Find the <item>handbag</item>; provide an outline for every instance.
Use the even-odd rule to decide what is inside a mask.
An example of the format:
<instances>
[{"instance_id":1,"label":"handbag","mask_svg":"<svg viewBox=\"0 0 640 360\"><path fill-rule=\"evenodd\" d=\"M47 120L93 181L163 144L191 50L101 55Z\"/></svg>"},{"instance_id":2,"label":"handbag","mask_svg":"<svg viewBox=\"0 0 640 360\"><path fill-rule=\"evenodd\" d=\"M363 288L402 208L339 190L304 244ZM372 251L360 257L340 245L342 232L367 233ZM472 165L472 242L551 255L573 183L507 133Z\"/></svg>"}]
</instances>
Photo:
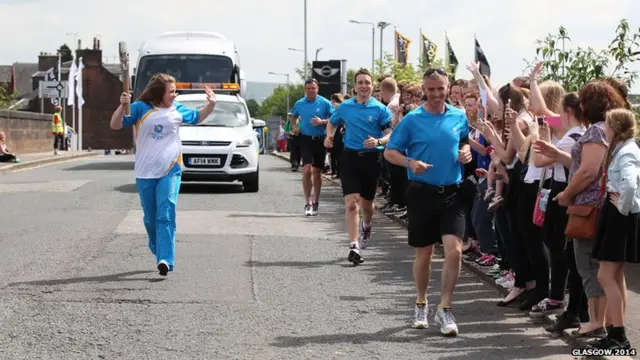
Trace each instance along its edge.
<instances>
[{"instance_id":1,"label":"handbag","mask_svg":"<svg viewBox=\"0 0 640 360\"><path fill-rule=\"evenodd\" d=\"M565 229L565 236L575 239L582 240L595 240L597 233L597 222L600 209L599 205L570 205L567 209L567 213L569 216L566 228ZM603 197L606 184L606 171L603 175L600 192L600 197Z\"/></svg>"},{"instance_id":2,"label":"handbag","mask_svg":"<svg viewBox=\"0 0 640 360\"><path fill-rule=\"evenodd\" d=\"M539 227L543 227L544 223L550 190L551 189L544 189L543 185L546 179L547 167L544 167L541 178L539 181L539 187L533 214L533 223Z\"/></svg>"}]
</instances>

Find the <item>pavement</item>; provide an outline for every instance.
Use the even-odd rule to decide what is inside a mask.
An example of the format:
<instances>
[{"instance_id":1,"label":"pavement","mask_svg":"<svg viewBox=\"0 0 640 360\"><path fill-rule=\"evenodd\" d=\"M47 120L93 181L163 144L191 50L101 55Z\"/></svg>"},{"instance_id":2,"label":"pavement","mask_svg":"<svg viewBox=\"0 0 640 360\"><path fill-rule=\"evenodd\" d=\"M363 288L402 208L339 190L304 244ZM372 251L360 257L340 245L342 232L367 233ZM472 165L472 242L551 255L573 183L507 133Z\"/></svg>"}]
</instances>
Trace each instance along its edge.
<instances>
[{"instance_id":1,"label":"pavement","mask_svg":"<svg viewBox=\"0 0 640 360\"><path fill-rule=\"evenodd\" d=\"M71 152L63 151L59 152L59 155L53 155L53 151L49 152L33 153L18 154L19 163L0 163L0 174L8 173L30 169L37 167L44 166L56 163L101 155L103 152L98 151L86 152L88 151L78 152Z\"/></svg>"},{"instance_id":2,"label":"pavement","mask_svg":"<svg viewBox=\"0 0 640 360\"><path fill-rule=\"evenodd\" d=\"M184 183L178 203L177 258L175 271L165 278L159 276L148 248L133 176L133 157L129 155L82 159L0 176L2 203L0 241L4 253L0 266L0 359L357 359L571 359L572 346L559 338L553 338L516 309L496 308L496 304L503 296L474 273L463 269L452 306L461 332L457 338L443 338L435 326L425 330L410 329L415 298L412 280L412 251L406 244L406 228L384 216L375 214L372 246L364 252L366 262L355 268L347 262L348 244L343 225L343 205L340 187L329 180L324 183L319 217L304 218L300 173L292 173L287 163L270 155L261 155L261 192L245 193L236 185ZM435 257L429 292L431 319L439 298L442 258Z\"/></svg>"}]
</instances>

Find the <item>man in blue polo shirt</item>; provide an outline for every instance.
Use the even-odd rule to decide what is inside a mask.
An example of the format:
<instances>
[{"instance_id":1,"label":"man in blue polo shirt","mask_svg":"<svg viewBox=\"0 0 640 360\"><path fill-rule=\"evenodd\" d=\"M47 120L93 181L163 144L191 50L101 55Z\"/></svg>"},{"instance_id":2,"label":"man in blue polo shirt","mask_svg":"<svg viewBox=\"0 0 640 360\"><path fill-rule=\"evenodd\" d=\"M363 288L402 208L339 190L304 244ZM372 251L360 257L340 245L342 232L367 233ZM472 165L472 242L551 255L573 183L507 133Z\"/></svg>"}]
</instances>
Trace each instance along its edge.
<instances>
[{"instance_id":1,"label":"man in blue polo shirt","mask_svg":"<svg viewBox=\"0 0 640 360\"><path fill-rule=\"evenodd\" d=\"M431 262L434 243L442 243L445 251L445 259L442 274L441 302L436 311L435 320L440 326L443 335L457 335L458 329L451 311L452 296L460 269L462 241L465 231L465 211L458 194L459 184L463 181L462 164L469 163L472 159L468 138L469 126L464 111L445 103L449 88L448 75L443 69L431 68L424 72L422 88L427 100L425 104L406 115L395 129L385 150L385 158L392 163L408 168L409 187L406 200L408 227L408 244L416 249L416 256L413 267L414 279L416 284L417 296L414 317L414 328L428 328L426 292L430 276Z\"/></svg>"},{"instance_id":2,"label":"man in blue polo shirt","mask_svg":"<svg viewBox=\"0 0 640 360\"><path fill-rule=\"evenodd\" d=\"M369 245L371 234L371 225L373 214L373 202L382 168L380 153L380 147L386 144L390 135L392 114L387 107L372 97L373 81L371 73L366 69L360 69L355 75L354 82L357 96L341 103L331 117L327 129L328 136L325 141L325 146L330 149L333 145L333 137L338 126L344 123L346 130L344 141L344 149L340 159L340 175L345 205L345 224L349 237L349 250L348 260L355 265L363 262L362 251ZM363 213L363 218L359 222L359 208Z\"/></svg>"},{"instance_id":3,"label":"man in blue polo shirt","mask_svg":"<svg viewBox=\"0 0 640 360\"><path fill-rule=\"evenodd\" d=\"M318 212L319 200L322 182L322 171L325 167L326 149L324 146L324 141L326 134L326 125L334 109L331 102L323 96L318 95L319 86L317 80L312 78L305 81L305 97L297 101L294 105L291 111L294 118L299 120L299 125L294 125L292 130L295 133L298 129L300 134L298 139L303 165L303 189L305 197L305 205L304 210L306 216L315 216ZM311 201L311 191L313 187L314 195L313 201Z\"/></svg>"}]
</instances>

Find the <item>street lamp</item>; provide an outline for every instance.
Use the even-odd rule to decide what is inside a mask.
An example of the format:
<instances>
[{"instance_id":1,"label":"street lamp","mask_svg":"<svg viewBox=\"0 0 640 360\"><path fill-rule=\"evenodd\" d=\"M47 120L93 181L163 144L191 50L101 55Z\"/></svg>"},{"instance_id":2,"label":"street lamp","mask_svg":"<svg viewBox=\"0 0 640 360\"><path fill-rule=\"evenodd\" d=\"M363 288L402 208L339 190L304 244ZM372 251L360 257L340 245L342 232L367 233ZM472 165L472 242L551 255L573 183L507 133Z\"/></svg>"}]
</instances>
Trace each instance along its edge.
<instances>
[{"instance_id":1,"label":"street lamp","mask_svg":"<svg viewBox=\"0 0 640 360\"><path fill-rule=\"evenodd\" d=\"M381 21L376 25L380 28L380 60L382 63L383 59L383 32L386 27L392 24L391 23L382 21Z\"/></svg>"},{"instance_id":2,"label":"street lamp","mask_svg":"<svg viewBox=\"0 0 640 360\"><path fill-rule=\"evenodd\" d=\"M287 98L286 100L287 108L287 112L291 111L290 110L290 97L289 88L290 74L288 73L282 73L270 72L267 74L272 75L279 75L286 76L287 81L286 84L286 94Z\"/></svg>"},{"instance_id":3,"label":"street lamp","mask_svg":"<svg viewBox=\"0 0 640 360\"><path fill-rule=\"evenodd\" d=\"M372 27L372 65L371 69L372 73L374 71L375 59L375 24L371 22L364 22L352 19L350 22L356 24L364 24L371 25Z\"/></svg>"},{"instance_id":4,"label":"street lamp","mask_svg":"<svg viewBox=\"0 0 640 360\"><path fill-rule=\"evenodd\" d=\"M308 64L307 53L307 0L304 0L304 73L305 81L308 76L307 68Z\"/></svg>"},{"instance_id":5,"label":"street lamp","mask_svg":"<svg viewBox=\"0 0 640 360\"><path fill-rule=\"evenodd\" d=\"M315 57L315 61L318 61L318 56L319 52L324 48L318 48L317 50L316 48Z\"/></svg>"}]
</instances>

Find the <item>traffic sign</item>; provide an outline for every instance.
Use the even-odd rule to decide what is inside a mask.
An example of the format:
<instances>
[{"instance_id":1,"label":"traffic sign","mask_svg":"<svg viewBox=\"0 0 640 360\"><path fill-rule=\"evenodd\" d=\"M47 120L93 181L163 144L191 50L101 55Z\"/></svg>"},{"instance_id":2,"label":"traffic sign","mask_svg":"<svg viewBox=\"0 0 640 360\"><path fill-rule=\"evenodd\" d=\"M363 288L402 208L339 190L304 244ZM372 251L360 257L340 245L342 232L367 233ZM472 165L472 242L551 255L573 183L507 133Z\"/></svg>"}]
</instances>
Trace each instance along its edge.
<instances>
[{"instance_id":1,"label":"traffic sign","mask_svg":"<svg viewBox=\"0 0 640 360\"><path fill-rule=\"evenodd\" d=\"M68 82L66 81L58 82L60 81L45 81L41 80L39 83L39 98L49 98L68 99Z\"/></svg>"}]
</instances>

